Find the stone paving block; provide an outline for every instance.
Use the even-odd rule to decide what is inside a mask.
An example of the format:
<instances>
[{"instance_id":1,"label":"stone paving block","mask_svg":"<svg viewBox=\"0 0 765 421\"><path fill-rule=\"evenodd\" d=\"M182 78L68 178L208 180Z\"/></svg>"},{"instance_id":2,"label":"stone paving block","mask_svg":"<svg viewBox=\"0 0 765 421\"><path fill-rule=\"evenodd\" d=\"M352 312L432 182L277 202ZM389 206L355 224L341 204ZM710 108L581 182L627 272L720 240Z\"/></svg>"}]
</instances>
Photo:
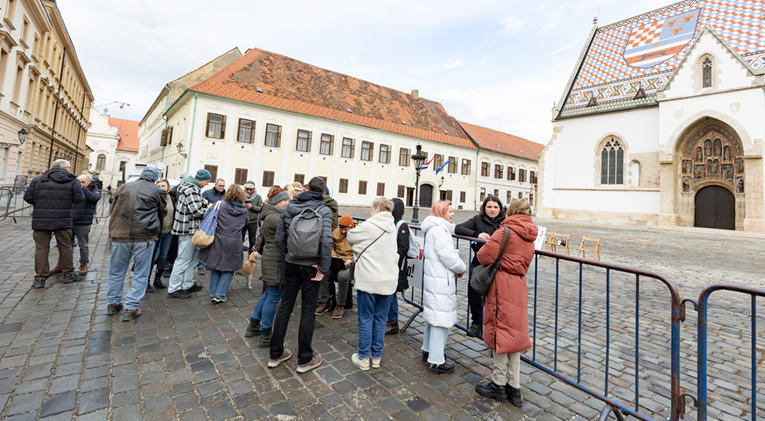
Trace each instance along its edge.
<instances>
[{"instance_id":1,"label":"stone paving block","mask_svg":"<svg viewBox=\"0 0 765 421\"><path fill-rule=\"evenodd\" d=\"M109 406L109 389L105 388L91 392L80 394L79 401L78 414L85 414Z\"/></svg>"},{"instance_id":2,"label":"stone paving block","mask_svg":"<svg viewBox=\"0 0 765 421\"><path fill-rule=\"evenodd\" d=\"M49 398L45 401L41 409L40 414L41 417L45 417L56 414L69 411L75 409L77 397L77 393L73 391L67 393Z\"/></svg>"},{"instance_id":3,"label":"stone paving block","mask_svg":"<svg viewBox=\"0 0 765 421\"><path fill-rule=\"evenodd\" d=\"M5 413L7 415L12 415L24 413L30 411L39 409L43 401L44 393L43 391L22 395L13 395L10 405L6 408Z\"/></svg>"}]
</instances>

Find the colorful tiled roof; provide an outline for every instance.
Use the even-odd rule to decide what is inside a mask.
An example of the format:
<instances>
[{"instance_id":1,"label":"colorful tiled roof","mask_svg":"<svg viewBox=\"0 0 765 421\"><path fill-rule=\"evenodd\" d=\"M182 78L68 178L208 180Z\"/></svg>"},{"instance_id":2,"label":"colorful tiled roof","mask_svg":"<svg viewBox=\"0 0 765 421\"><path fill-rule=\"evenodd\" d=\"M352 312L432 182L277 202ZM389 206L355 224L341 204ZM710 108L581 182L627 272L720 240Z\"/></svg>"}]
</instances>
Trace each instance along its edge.
<instances>
[{"instance_id":1,"label":"colorful tiled roof","mask_svg":"<svg viewBox=\"0 0 765 421\"><path fill-rule=\"evenodd\" d=\"M409 136L463 147L475 149L474 145L462 131L454 118L449 116L441 104L424 98L415 99L412 95L329 70L321 68L281 55L258 49L251 49L243 56L213 76L194 86L190 90L293 112L341 121Z\"/></svg>"},{"instance_id":2,"label":"colorful tiled roof","mask_svg":"<svg viewBox=\"0 0 765 421\"><path fill-rule=\"evenodd\" d=\"M138 136L139 126L139 122L137 121L123 119L113 118L110 117L108 121L109 126L117 128L118 130L119 141L116 149L121 151L138 152L140 140Z\"/></svg>"},{"instance_id":3,"label":"colorful tiled roof","mask_svg":"<svg viewBox=\"0 0 765 421\"><path fill-rule=\"evenodd\" d=\"M684 58L704 27L708 27L719 35L756 70L765 67L765 3L761 0L685 0L605 27L598 28L562 107L560 117L571 116L654 104L657 89L667 83L672 73ZM634 98L642 86L645 95ZM593 96L597 105L587 106Z\"/></svg>"},{"instance_id":4,"label":"colorful tiled roof","mask_svg":"<svg viewBox=\"0 0 765 421\"><path fill-rule=\"evenodd\" d=\"M538 156L545 146L541 144L509 134L480 126L463 122L459 122L467 132L479 145L481 149L485 149L526 159L534 161L538 161Z\"/></svg>"}]
</instances>

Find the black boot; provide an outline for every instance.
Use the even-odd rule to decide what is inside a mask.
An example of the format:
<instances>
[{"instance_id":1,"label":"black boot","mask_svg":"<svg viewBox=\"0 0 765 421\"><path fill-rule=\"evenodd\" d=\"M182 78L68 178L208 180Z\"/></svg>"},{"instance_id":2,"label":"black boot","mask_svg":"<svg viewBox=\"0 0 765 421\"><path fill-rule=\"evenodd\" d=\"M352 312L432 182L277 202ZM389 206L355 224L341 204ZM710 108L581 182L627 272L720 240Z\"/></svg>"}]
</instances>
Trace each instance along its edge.
<instances>
[{"instance_id":1,"label":"black boot","mask_svg":"<svg viewBox=\"0 0 765 421\"><path fill-rule=\"evenodd\" d=\"M483 384L476 385L475 389L477 393L485 397L494 399L500 402L507 402L509 397L509 386L499 386L492 381L487 383Z\"/></svg>"},{"instance_id":2,"label":"black boot","mask_svg":"<svg viewBox=\"0 0 765 421\"><path fill-rule=\"evenodd\" d=\"M167 285L163 283L162 278L161 280L162 273L160 272L155 273L155 278L153 284L156 289L166 289Z\"/></svg>"},{"instance_id":3,"label":"black boot","mask_svg":"<svg viewBox=\"0 0 765 421\"><path fill-rule=\"evenodd\" d=\"M250 337L257 336L261 334L261 325L260 320L250 318L250 322L245 332L245 337Z\"/></svg>"},{"instance_id":4,"label":"black boot","mask_svg":"<svg viewBox=\"0 0 765 421\"><path fill-rule=\"evenodd\" d=\"M476 337L481 334L482 334L482 325L481 325L477 323L472 323L470 327L468 328L467 332L467 336L470 337Z\"/></svg>"},{"instance_id":5,"label":"black boot","mask_svg":"<svg viewBox=\"0 0 765 421\"><path fill-rule=\"evenodd\" d=\"M523 405L523 398L522 400L520 389L516 388L513 387L508 385L507 388L508 388L508 392L507 396L509 400L514 406L518 407L522 407Z\"/></svg>"},{"instance_id":6,"label":"black boot","mask_svg":"<svg viewBox=\"0 0 765 421\"><path fill-rule=\"evenodd\" d=\"M149 282L147 281L146 293L154 293L156 290L152 287L151 282Z\"/></svg>"},{"instance_id":7,"label":"black boot","mask_svg":"<svg viewBox=\"0 0 765 421\"><path fill-rule=\"evenodd\" d=\"M436 374L443 374L450 373L454 372L455 367L453 362L446 361L442 364L435 364L429 363L429 371Z\"/></svg>"}]
</instances>

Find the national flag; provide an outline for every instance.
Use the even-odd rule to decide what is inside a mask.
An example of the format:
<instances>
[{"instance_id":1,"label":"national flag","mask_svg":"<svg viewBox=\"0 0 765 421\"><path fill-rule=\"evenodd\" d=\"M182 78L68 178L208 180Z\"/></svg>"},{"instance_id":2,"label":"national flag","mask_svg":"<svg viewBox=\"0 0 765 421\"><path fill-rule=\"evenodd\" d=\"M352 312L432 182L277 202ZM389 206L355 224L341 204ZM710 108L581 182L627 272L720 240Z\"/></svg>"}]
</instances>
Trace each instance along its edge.
<instances>
[{"instance_id":1,"label":"national flag","mask_svg":"<svg viewBox=\"0 0 765 421\"><path fill-rule=\"evenodd\" d=\"M435 154L429 161L422 165L419 169L422 170L427 169L432 162L435 156Z\"/></svg>"},{"instance_id":2,"label":"national flag","mask_svg":"<svg viewBox=\"0 0 765 421\"><path fill-rule=\"evenodd\" d=\"M450 158L444 163L436 169L435 173L436 175L451 162L453 158L454 157Z\"/></svg>"}]
</instances>

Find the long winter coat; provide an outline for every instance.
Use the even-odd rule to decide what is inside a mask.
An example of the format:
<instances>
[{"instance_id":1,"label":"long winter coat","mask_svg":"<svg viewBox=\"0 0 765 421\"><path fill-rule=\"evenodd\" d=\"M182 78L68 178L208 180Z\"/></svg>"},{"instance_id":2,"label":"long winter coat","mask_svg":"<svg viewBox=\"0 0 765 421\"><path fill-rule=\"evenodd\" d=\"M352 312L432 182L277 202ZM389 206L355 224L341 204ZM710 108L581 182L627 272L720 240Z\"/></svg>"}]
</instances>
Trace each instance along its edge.
<instances>
[{"instance_id":1,"label":"long winter coat","mask_svg":"<svg viewBox=\"0 0 765 421\"><path fill-rule=\"evenodd\" d=\"M355 263L354 282L357 290L371 294L386 295L395 294L398 283L398 259L396 239L396 231L391 212L380 212L365 221L355 228L349 231L346 238L348 242L352 246Z\"/></svg>"},{"instance_id":2,"label":"long winter coat","mask_svg":"<svg viewBox=\"0 0 765 421\"><path fill-rule=\"evenodd\" d=\"M455 274L465 272L466 266L459 256L451 237L455 225L442 218L429 215L423 222L421 227L425 235L424 255L423 294L423 314L426 322L433 326L444 327L452 327L457 321L457 298L455 284Z\"/></svg>"},{"instance_id":3,"label":"long winter coat","mask_svg":"<svg viewBox=\"0 0 765 421\"><path fill-rule=\"evenodd\" d=\"M241 232L247 221L247 209L239 202L221 201L218 216L216 229L213 242L209 247L202 249L199 255L199 260L203 261L207 267L223 272L233 272L242 269L243 265L242 252L242 243ZM207 214L212 210L212 206L206 213Z\"/></svg>"},{"instance_id":4,"label":"long winter coat","mask_svg":"<svg viewBox=\"0 0 765 421\"><path fill-rule=\"evenodd\" d=\"M262 222L261 230L264 240L263 252L260 259L260 267L262 275L262 281L268 286L279 286L281 282L284 261L284 257L277 247L275 239L275 235L281 211L278 207L265 203L259 216Z\"/></svg>"},{"instance_id":5,"label":"long winter coat","mask_svg":"<svg viewBox=\"0 0 765 421\"><path fill-rule=\"evenodd\" d=\"M526 274L534 254L534 244L538 230L529 215L518 215L507 216L500 227L510 227L511 235L506 250L501 260L501 265L484 301L484 321L483 338L487 345L497 353L508 353L521 352L531 347L528 329L528 319ZM477 257L482 265L489 265L496 260L501 245L504 228L499 228L487 243L478 253Z\"/></svg>"},{"instance_id":6,"label":"long winter coat","mask_svg":"<svg viewBox=\"0 0 765 421\"><path fill-rule=\"evenodd\" d=\"M71 229L73 225L73 204L80 203L85 200L81 185L74 175L62 168L53 168L32 180L24 195L24 201L34 206L32 217L32 230L46 230L51 231L65 229Z\"/></svg>"},{"instance_id":7,"label":"long winter coat","mask_svg":"<svg viewBox=\"0 0 765 421\"><path fill-rule=\"evenodd\" d=\"M501 211L500 214L494 218L491 218L486 215L476 215L472 218L460 224L455 227L455 233L459 235L477 238L479 234L484 233L491 235L498 229L505 218L504 214ZM474 253L478 252L484 245L473 241L472 246ZM471 266L475 267L481 265L475 254L471 262Z\"/></svg>"}]
</instances>

